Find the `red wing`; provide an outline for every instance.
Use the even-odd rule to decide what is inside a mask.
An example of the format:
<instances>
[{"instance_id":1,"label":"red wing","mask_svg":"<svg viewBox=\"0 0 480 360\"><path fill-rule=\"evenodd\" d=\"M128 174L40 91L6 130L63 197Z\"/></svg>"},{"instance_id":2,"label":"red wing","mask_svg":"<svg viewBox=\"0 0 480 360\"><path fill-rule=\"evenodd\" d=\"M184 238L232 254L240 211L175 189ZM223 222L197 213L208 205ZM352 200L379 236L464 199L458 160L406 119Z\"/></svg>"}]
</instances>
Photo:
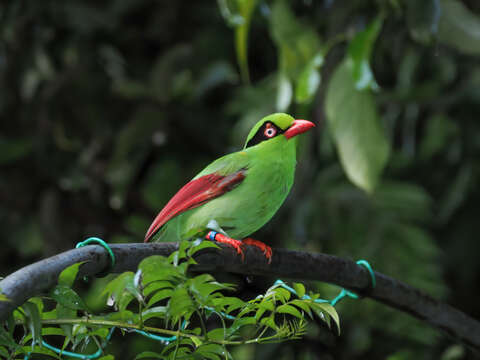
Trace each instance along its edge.
<instances>
[{"instance_id":1,"label":"red wing","mask_svg":"<svg viewBox=\"0 0 480 360\"><path fill-rule=\"evenodd\" d=\"M214 173L206 175L191 181L181 188L170 200L157 216L147 231L144 242L148 242L153 234L159 230L166 222L178 215L186 211L197 207L231 190L243 181L245 177L245 168L239 171L225 176Z\"/></svg>"}]
</instances>

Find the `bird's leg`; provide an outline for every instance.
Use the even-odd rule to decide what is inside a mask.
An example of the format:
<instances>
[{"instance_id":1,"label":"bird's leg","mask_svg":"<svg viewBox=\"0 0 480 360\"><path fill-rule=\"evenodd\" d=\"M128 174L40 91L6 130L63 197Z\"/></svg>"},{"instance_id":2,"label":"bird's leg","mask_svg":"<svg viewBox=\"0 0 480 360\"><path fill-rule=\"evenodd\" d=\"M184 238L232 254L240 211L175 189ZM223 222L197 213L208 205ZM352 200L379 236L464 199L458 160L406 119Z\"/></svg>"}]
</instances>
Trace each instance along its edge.
<instances>
[{"instance_id":1,"label":"bird's leg","mask_svg":"<svg viewBox=\"0 0 480 360\"><path fill-rule=\"evenodd\" d=\"M214 231L209 231L205 237L207 239L213 241L215 241L228 244L232 246L242 258L242 261L244 261L244 254L242 249L242 245L243 245L242 241L236 240L218 232Z\"/></svg>"},{"instance_id":2,"label":"bird's leg","mask_svg":"<svg viewBox=\"0 0 480 360\"><path fill-rule=\"evenodd\" d=\"M223 230L215 219L213 219L209 221L206 227L208 230L212 230L222 234L228 237L228 234Z\"/></svg>"},{"instance_id":3,"label":"bird's leg","mask_svg":"<svg viewBox=\"0 0 480 360\"><path fill-rule=\"evenodd\" d=\"M272 254L272 250L271 247L260 241L250 238L244 238L242 242L247 245L251 245L259 248L263 253L267 259L269 264L271 263Z\"/></svg>"}]
</instances>

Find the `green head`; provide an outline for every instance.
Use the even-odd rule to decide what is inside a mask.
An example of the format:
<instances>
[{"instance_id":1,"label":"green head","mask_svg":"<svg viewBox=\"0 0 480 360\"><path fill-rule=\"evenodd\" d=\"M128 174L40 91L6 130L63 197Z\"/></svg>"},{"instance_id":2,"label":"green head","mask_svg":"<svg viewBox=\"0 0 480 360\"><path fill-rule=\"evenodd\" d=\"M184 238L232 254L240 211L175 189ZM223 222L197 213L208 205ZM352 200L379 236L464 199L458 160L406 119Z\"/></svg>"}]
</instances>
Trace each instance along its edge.
<instances>
[{"instance_id":1,"label":"green head","mask_svg":"<svg viewBox=\"0 0 480 360\"><path fill-rule=\"evenodd\" d=\"M283 113L275 113L265 117L258 121L249 133L244 148L258 145L264 142L286 142L290 139L306 131L315 126L312 122L304 120L296 120L290 115Z\"/></svg>"}]
</instances>

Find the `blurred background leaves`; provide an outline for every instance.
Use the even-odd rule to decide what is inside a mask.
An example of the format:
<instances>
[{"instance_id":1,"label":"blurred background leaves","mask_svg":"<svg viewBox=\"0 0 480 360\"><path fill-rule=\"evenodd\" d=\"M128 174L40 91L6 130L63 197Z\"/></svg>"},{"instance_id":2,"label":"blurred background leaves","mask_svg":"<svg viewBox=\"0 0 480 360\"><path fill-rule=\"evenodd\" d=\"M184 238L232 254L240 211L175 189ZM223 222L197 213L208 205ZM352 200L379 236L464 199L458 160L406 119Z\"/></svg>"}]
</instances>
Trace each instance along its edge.
<instances>
[{"instance_id":1,"label":"blurred background leaves","mask_svg":"<svg viewBox=\"0 0 480 360\"><path fill-rule=\"evenodd\" d=\"M478 187L480 144L480 37L480 2L473 0L321 0L237 0L158 2L149 0L69 1L41 1L17 0L0 4L0 223L3 241L0 256L2 276L24 265L70 248L91 234L112 242L141 241L150 221L176 190L212 160L241 147L250 128L262 115L281 110L317 123L316 131L301 139L295 188L280 211L255 237L276 246L327 252L354 259L367 258L376 269L416 286L478 318L480 314L480 280L479 243L476 238L480 198ZM344 302L338 307L342 323L342 337L331 339L318 324L313 324L302 341L233 349L236 359L361 359L473 359L471 352L416 320L370 301ZM113 341L112 352L131 358L143 348L159 345L129 336L127 341ZM90 307L103 307L94 301L102 283L96 283L86 296ZM311 284L327 297L338 290L325 284Z\"/></svg>"}]
</instances>

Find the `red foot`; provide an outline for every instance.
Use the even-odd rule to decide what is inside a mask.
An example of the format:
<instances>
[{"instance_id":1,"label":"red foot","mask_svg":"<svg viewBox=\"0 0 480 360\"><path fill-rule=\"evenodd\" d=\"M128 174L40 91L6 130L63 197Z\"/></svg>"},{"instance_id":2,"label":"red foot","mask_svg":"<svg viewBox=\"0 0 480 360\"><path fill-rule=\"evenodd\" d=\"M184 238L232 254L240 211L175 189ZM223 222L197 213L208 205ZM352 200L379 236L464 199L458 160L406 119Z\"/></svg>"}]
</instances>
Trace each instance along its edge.
<instances>
[{"instance_id":1,"label":"red foot","mask_svg":"<svg viewBox=\"0 0 480 360\"><path fill-rule=\"evenodd\" d=\"M209 231L205 237L205 238L210 240L228 244L232 246L242 258L242 261L244 261L244 254L242 249L243 243L242 241L236 240L214 231Z\"/></svg>"},{"instance_id":2,"label":"red foot","mask_svg":"<svg viewBox=\"0 0 480 360\"><path fill-rule=\"evenodd\" d=\"M270 246L267 245L260 241L251 238L247 238L243 240L243 244L250 245L257 247L261 250L267 259L269 264L271 263L272 254L272 250Z\"/></svg>"}]
</instances>

